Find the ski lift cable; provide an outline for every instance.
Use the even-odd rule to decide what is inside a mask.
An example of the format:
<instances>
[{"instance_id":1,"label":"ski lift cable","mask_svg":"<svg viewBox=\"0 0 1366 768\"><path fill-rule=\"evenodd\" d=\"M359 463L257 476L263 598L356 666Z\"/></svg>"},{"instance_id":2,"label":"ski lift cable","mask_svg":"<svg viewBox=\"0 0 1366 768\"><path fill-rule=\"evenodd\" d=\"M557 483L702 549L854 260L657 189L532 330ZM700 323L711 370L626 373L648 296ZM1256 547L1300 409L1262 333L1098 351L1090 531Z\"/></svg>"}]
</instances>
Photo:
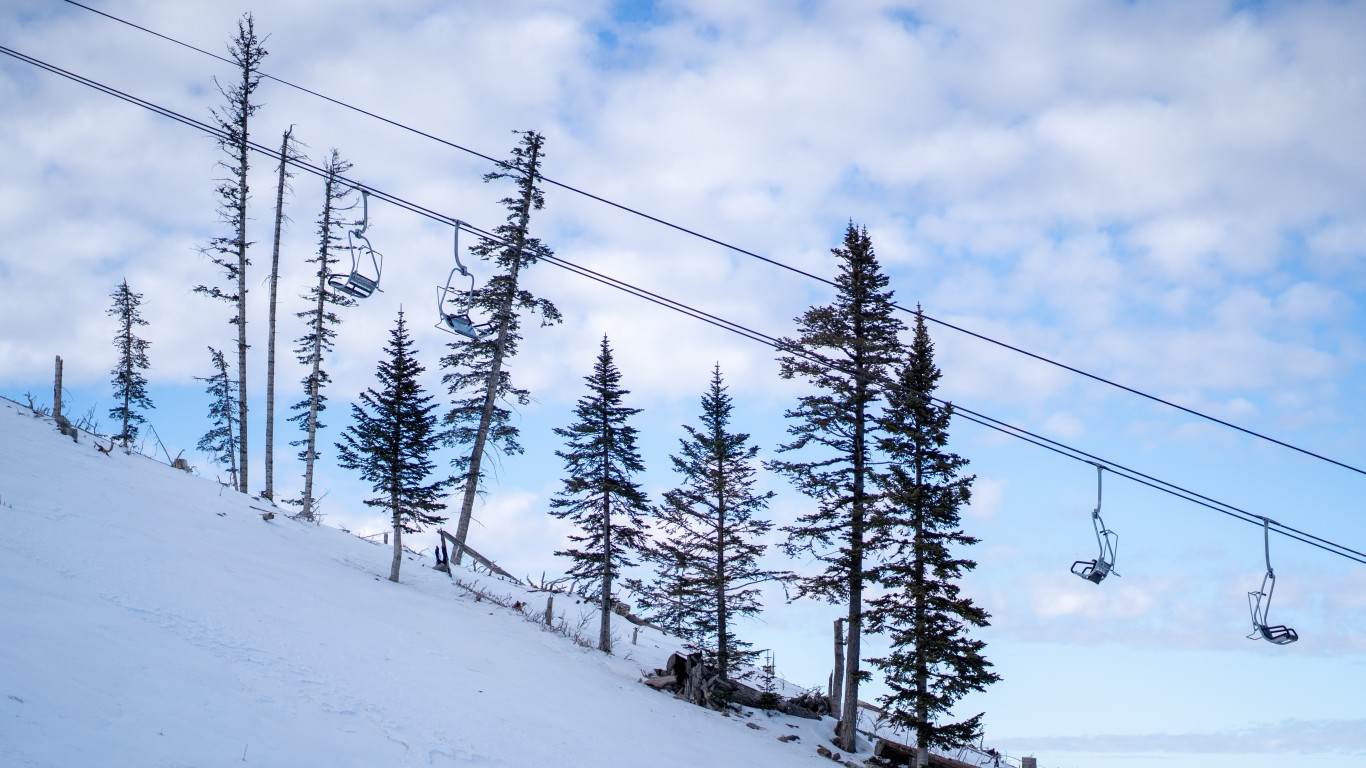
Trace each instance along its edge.
<instances>
[{"instance_id":1,"label":"ski lift cable","mask_svg":"<svg viewBox=\"0 0 1366 768\"><path fill-rule=\"evenodd\" d=\"M923 315L926 320L946 328L1159 404L1359 474L1366 476L1364 469L1138 389L930 315ZM772 258L571 185L545 176L538 176L543 182L740 254L833 287L834 281ZM262 77L389 125L492 163L503 169L517 171L505 161L357 106L267 73L259 73ZM233 66L235 62L227 58L74 0L64 0L70 4L117 22ZM915 310L893 303L894 308L904 313L914 314Z\"/></svg>"},{"instance_id":2,"label":"ski lift cable","mask_svg":"<svg viewBox=\"0 0 1366 768\"><path fill-rule=\"evenodd\" d=\"M1246 522L1261 524L1261 516L1032 432L957 404L930 396L938 408L949 409L970 421L1078 461L1103 465L1119 476ZM782 340L568 261L557 256L543 257L555 266L681 313L786 353L797 354L844 375L852 373L821 357L793 348ZM20 60L220 138L226 135L221 129L0 45L0 52ZM450 226L461 226L473 234L503 245L511 245L507 241L486 230L371 186L340 176L338 180L369 192L374 197L413 213ZM1366 565L1366 553L1286 525L1272 521L1279 534ZM290 164L315 176L326 177L326 170L299 158L287 158ZM277 150L249 141L249 148L261 154L278 158ZM883 379L883 385L897 387L897 383Z\"/></svg>"}]
</instances>

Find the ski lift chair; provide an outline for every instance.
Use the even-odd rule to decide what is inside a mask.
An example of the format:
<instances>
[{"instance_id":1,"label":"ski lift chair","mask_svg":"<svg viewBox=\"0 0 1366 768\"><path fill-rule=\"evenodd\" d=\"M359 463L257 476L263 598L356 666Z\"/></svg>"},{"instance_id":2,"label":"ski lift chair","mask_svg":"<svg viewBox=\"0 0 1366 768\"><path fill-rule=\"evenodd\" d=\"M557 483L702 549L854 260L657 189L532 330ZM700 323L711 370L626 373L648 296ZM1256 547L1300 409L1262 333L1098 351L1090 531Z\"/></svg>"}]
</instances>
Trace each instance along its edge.
<instances>
[{"instance_id":1,"label":"ski lift chair","mask_svg":"<svg viewBox=\"0 0 1366 768\"><path fill-rule=\"evenodd\" d=\"M1103 465L1096 464L1098 477L1097 484L1097 506L1091 515L1098 543L1099 553L1096 559L1075 561L1070 569L1072 573L1093 583L1098 584L1111 574L1118 576L1113 570L1116 558L1117 542L1117 534L1106 528L1100 515L1102 498L1102 485Z\"/></svg>"},{"instance_id":2,"label":"ski lift chair","mask_svg":"<svg viewBox=\"0 0 1366 768\"><path fill-rule=\"evenodd\" d=\"M328 279L329 285L341 292L358 299L369 298L378 288L382 265L382 255L374 250L365 234L368 227L368 192L362 189L363 215L358 227L348 232L348 248L352 257L352 266L349 275L335 275ZM360 270L367 256L369 261L373 278Z\"/></svg>"},{"instance_id":3,"label":"ski lift chair","mask_svg":"<svg viewBox=\"0 0 1366 768\"><path fill-rule=\"evenodd\" d=\"M1248 636L1249 639L1262 639L1278 645L1285 645L1296 642L1299 638L1294 629L1284 625L1270 625L1268 617L1269 610L1275 585L1275 575L1270 563L1269 552L1269 519L1263 516L1264 534L1264 548L1267 569L1260 589L1249 593L1249 605L1253 630Z\"/></svg>"},{"instance_id":4,"label":"ski lift chair","mask_svg":"<svg viewBox=\"0 0 1366 768\"><path fill-rule=\"evenodd\" d=\"M444 287L438 289L438 310L439 320L437 327L448 332L474 340L481 338L483 329L487 327L488 323L476 324L471 320L470 313L473 301L474 277L463 264L459 257L458 237L462 222L456 220L455 225L454 253L456 265L451 271ZM458 301L458 297L459 289L452 287L457 274L470 280L470 287L465 293L465 301L458 311L451 312L447 311L447 303Z\"/></svg>"}]
</instances>

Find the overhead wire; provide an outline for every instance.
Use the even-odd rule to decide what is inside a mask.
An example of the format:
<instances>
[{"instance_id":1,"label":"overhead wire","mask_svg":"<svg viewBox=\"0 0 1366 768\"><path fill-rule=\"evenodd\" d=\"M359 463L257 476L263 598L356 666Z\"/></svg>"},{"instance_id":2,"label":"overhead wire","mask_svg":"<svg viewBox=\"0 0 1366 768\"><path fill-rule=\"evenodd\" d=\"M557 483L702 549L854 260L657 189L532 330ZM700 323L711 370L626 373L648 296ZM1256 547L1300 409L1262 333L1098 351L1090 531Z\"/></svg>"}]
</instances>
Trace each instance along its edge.
<instances>
[{"instance_id":1,"label":"overhead wire","mask_svg":"<svg viewBox=\"0 0 1366 768\"><path fill-rule=\"evenodd\" d=\"M1153 402L1352 472L1366 476L1365 469L1144 391L953 323L895 303L893 307L906 314L920 314L929 322ZM729 250L833 287L837 284L829 279L654 215L549 177L537 176L543 182ZM261 73L261 77L438 143L493 163L501 168L510 168L507 162L433 134L267 73ZM63 1L116 22L231 65L236 65L232 60L75 0Z\"/></svg>"},{"instance_id":2,"label":"overhead wire","mask_svg":"<svg viewBox=\"0 0 1366 768\"><path fill-rule=\"evenodd\" d=\"M1274 527L1279 534L1358 563L1366 564L1366 553L1281 523L1019 427L932 395L928 397L938 408L947 409L969 421L1072 459L1091 464L1101 464L1119 476L1244 522ZM573 273L765 345L777 351L802 357L843 375L858 375L825 358L795 346L790 342L639 287L555 255L539 255L540 259ZM0 44L1 53L222 139L227 133L215 125L191 118L167 108L7 47ZM497 234L372 186L338 175L339 181L404 210L446 225L459 227L489 241L506 246L512 245ZM287 157L284 162L318 177L328 177L327 170L298 157ZM248 140L250 150L274 158L280 158L278 150ZM901 387L895 382L880 376L877 382L886 387Z\"/></svg>"}]
</instances>

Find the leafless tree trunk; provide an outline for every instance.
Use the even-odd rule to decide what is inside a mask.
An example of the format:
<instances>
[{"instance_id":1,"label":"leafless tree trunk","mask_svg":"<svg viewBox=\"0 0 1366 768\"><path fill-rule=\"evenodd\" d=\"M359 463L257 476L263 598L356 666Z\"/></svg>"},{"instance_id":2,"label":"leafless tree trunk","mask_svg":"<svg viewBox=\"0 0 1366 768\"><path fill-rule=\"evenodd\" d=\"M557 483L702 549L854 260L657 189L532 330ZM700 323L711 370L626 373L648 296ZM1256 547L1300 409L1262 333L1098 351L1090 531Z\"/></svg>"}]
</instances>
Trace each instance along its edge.
<instances>
[{"instance_id":1,"label":"leafless tree trunk","mask_svg":"<svg viewBox=\"0 0 1366 768\"><path fill-rule=\"evenodd\" d=\"M394 496L392 507L396 510L393 515L393 551L389 581L397 583L399 580L402 552L402 533L403 529L398 508L399 500Z\"/></svg>"},{"instance_id":2,"label":"leafless tree trunk","mask_svg":"<svg viewBox=\"0 0 1366 768\"><path fill-rule=\"evenodd\" d=\"M608 654L612 653L611 631L612 601L612 564L613 558L610 499L604 502L607 506L603 513L606 520L604 539L604 563L602 585L599 650Z\"/></svg>"},{"instance_id":3,"label":"leafless tree trunk","mask_svg":"<svg viewBox=\"0 0 1366 768\"><path fill-rule=\"evenodd\" d=\"M246 277L248 262L247 217L248 186L247 182L248 152L247 116L250 112L243 112L241 141L238 147L238 162L242 172L238 182L238 197L237 204L240 227L237 239L238 283L238 295L236 323L238 332L238 346L239 474L239 491L250 494L248 476L248 400L247 351L249 347L247 340L247 282ZM243 67L244 84L254 76L254 71Z\"/></svg>"},{"instance_id":4,"label":"leafless tree trunk","mask_svg":"<svg viewBox=\"0 0 1366 768\"><path fill-rule=\"evenodd\" d=\"M52 412L54 419L62 415L62 395L63 361L61 356L55 356L54 386L53 407Z\"/></svg>"},{"instance_id":5,"label":"leafless tree trunk","mask_svg":"<svg viewBox=\"0 0 1366 768\"><path fill-rule=\"evenodd\" d=\"M284 132L279 161L275 223L270 281L267 376L265 455L265 485L264 496L273 501L275 497L273 479L274 401L276 356L277 304L280 245L283 221L283 202L289 176L287 160L291 157L290 147L293 125Z\"/></svg>"},{"instance_id":6,"label":"leafless tree trunk","mask_svg":"<svg viewBox=\"0 0 1366 768\"><path fill-rule=\"evenodd\" d=\"M842 700L843 682L845 666L844 660L845 642L843 628L844 618L834 620L834 670L831 678L830 707L832 713L843 713Z\"/></svg>"}]
</instances>

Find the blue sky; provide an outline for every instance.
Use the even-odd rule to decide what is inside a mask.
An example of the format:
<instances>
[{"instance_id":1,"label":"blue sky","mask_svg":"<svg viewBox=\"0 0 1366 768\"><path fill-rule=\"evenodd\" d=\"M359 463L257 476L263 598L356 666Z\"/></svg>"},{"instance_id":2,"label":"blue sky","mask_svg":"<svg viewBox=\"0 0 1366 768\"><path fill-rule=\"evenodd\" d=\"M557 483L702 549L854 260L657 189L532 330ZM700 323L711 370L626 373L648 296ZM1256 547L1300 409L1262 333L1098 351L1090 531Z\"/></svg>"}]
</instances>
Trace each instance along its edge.
<instances>
[{"instance_id":1,"label":"blue sky","mask_svg":"<svg viewBox=\"0 0 1366 768\"><path fill-rule=\"evenodd\" d=\"M506 156L518 128L545 133L549 177L824 276L847 220L867 226L902 305L1352 464L1362 464L1366 255L1365 10L1359 3L1066 2L1010 3L548 3L327 3L293 0L254 10L270 51L265 71L493 156ZM965 702L965 712L986 711L987 737L1051 766L1109 766L1161 758L1165 765L1366 764L1366 567L1281 538L1271 542L1279 581L1273 616L1297 628L1304 640L1283 649L1247 640L1246 592L1261 583L1261 530L1107 475L1104 518L1120 535L1119 577L1093 587L1066 572L1073 559L1093 557L1094 469L959 420L953 441L979 478L965 525L983 540L968 588L995 616L986 637L1003 682ZM7 57L0 59L0 140L7 170L0 179L0 395L50 401L52 356L63 355L72 408L107 413L113 349L107 295L123 277L146 298L156 429L173 455L183 448L204 475L214 471L192 448L204 430L206 344L227 348L235 337L225 309L190 292L217 275L196 250L219 232L212 193L218 155L210 138ZM671 488L668 459L718 360L737 399L736 421L771 458L800 387L780 380L765 348L543 265L528 280L566 313L563 326L531 330L512 371L536 400L519 414L527 453L504 461L480 511L472 542L515 572L554 571L562 528L543 513L562 472L551 428L566 425L602 333L609 334L641 418L649 491ZM1242 508L1363 550L1362 477L933 325L945 398ZM533 229L558 255L774 335L790 334L792 317L831 296L823 285L551 187ZM491 230L507 188L482 183L488 163L266 81L253 134L268 146L292 123L316 163L334 145L353 163L355 179ZM197 118L218 105L209 78L231 74L215 61L56 0L17 0L0 12L3 44ZM343 424L344 403L367 386L398 307L407 310L431 369L448 338L435 329L435 289L451 268L449 228L375 204L368 234L386 258L383 291L347 313L334 361L329 444ZM832 607L774 600L752 634L796 683L823 683ZM221 51L245 5L147 0L95 6L208 50ZM321 191L313 178L296 178L281 295L299 312ZM384 526L360 504L366 489L331 465L322 476L328 522L367 532ZM263 392L266 247L253 248L252 386ZM269 162L254 161L252 240L267 241L274 190ZM289 424L278 424L276 473L283 496L298 491ZM281 329L281 408L299 398L291 325ZM778 522L793 520L806 503L768 476Z\"/></svg>"}]
</instances>

